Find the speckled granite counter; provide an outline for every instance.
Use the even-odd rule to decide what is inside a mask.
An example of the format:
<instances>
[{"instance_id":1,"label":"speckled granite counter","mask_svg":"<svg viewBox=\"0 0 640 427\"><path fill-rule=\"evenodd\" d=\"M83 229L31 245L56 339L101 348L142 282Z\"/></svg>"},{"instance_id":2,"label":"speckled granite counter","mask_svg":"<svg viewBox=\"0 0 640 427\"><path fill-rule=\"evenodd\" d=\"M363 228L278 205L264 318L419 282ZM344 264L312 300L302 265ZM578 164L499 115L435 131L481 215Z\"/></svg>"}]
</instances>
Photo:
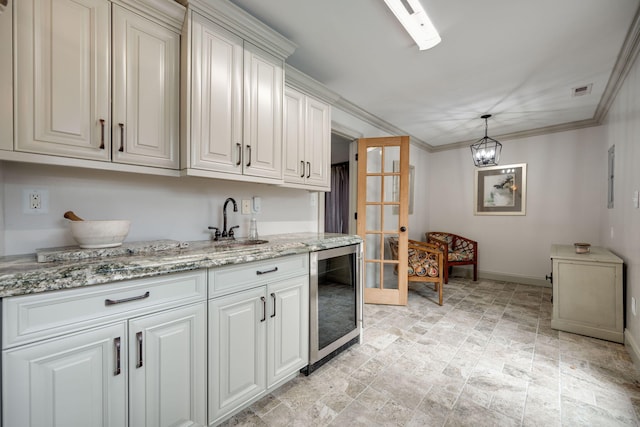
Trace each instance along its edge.
<instances>
[{"instance_id":1,"label":"speckled granite counter","mask_svg":"<svg viewBox=\"0 0 640 427\"><path fill-rule=\"evenodd\" d=\"M27 294L99 284L123 280L156 276L165 274L255 261L349 245L362 242L360 236L324 233L299 233L276 236L262 236L268 243L253 245L229 247L217 242L205 241L180 242L174 241L161 241L155 245L145 245L144 242L130 243L125 242L121 247L108 250L93 251L91 258L82 250L64 250L62 249L47 251L53 253L72 253L77 255L63 255L55 261L39 262L36 254L28 255L0 257L0 297L4 297ZM39 253L41 259L47 260Z\"/></svg>"}]
</instances>

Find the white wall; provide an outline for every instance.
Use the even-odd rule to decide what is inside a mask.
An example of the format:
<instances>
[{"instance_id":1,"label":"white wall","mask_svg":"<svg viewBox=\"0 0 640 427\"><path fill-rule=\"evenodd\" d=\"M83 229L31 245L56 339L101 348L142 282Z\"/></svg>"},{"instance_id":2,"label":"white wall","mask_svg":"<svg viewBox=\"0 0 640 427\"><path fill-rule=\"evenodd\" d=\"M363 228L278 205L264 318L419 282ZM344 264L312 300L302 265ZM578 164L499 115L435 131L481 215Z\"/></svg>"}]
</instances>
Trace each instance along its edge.
<instances>
[{"instance_id":1,"label":"white wall","mask_svg":"<svg viewBox=\"0 0 640 427\"><path fill-rule=\"evenodd\" d=\"M600 229L603 243L624 260L626 269L626 342L632 345L637 363L640 356L640 318L631 312L631 298L640 299L640 209L634 207L632 200L634 191L640 191L640 63L637 59L617 96L607 116L601 152L606 153L610 146L615 145L614 208L606 210ZM613 239L610 235L613 228Z\"/></svg>"},{"instance_id":2,"label":"white wall","mask_svg":"<svg viewBox=\"0 0 640 427\"><path fill-rule=\"evenodd\" d=\"M238 203L239 212L233 213L231 203L227 210L228 226L240 225L238 236L247 236L250 215L240 215L240 201L255 196L262 196L262 213L257 215L259 233L263 235L290 232L317 231L317 193L273 186L189 177L175 178L6 162L0 163L4 178L2 203L4 207L4 246L6 255L34 252L38 248L75 245L68 228L68 222L63 217L64 211L71 210L85 219L128 219L133 221L127 242L161 239L190 240L205 240L209 238L208 225L223 227L222 207L226 197L233 197ZM49 192L50 204L48 214L26 215L22 209L22 190L32 187L45 189Z\"/></svg>"},{"instance_id":3,"label":"white wall","mask_svg":"<svg viewBox=\"0 0 640 427\"><path fill-rule=\"evenodd\" d=\"M549 256L551 244L560 243L588 242L594 245L602 244L599 224L606 206L606 178L607 150L603 146L603 128L598 127L541 136L504 141L500 165L527 163L527 203L525 216L475 216L473 212L475 168L468 147L432 154L429 165L429 230L454 232L479 242L479 271L487 276L509 276L524 282L544 284L545 275L551 271Z\"/></svg>"}]
</instances>

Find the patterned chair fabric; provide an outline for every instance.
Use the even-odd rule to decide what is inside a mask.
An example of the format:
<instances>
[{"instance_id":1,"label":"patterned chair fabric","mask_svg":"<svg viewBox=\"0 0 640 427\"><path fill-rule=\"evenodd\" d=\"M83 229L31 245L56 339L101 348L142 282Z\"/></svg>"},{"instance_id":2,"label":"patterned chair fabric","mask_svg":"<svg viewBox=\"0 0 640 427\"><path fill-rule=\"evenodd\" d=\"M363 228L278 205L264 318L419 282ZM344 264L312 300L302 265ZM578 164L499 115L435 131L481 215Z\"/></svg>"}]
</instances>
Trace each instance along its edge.
<instances>
[{"instance_id":1,"label":"patterned chair fabric","mask_svg":"<svg viewBox=\"0 0 640 427\"><path fill-rule=\"evenodd\" d=\"M437 245L446 255L444 265L444 283L448 283L449 269L455 265L473 265L473 280L477 282L477 271L478 245L476 241L452 233L440 232L426 232L427 242Z\"/></svg>"},{"instance_id":2,"label":"patterned chair fabric","mask_svg":"<svg viewBox=\"0 0 640 427\"><path fill-rule=\"evenodd\" d=\"M408 240L408 266L407 271L408 277L408 281L417 282L434 282L434 291L438 291L439 305L443 305L443 296L442 292L443 276L443 267L444 259L443 252L435 245L417 241ZM388 241L392 259L398 259L398 238L389 236Z\"/></svg>"}]
</instances>

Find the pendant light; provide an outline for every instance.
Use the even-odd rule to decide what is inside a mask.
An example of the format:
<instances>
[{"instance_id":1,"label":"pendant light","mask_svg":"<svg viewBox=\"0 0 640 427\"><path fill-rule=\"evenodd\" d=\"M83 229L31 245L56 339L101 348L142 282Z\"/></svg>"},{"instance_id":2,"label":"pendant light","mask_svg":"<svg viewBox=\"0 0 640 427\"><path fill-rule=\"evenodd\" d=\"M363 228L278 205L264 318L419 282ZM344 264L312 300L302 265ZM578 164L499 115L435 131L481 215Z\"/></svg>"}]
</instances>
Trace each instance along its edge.
<instances>
[{"instance_id":1,"label":"pendant light","mask_svg":"<svg viewBox=\"0 0 640 427\"><path fill-rule=\"evenodd\" d=\"M490 114L485 114L480 117L485 120L485 136L470 146L474 163L476 167L485 167L498 165L499 160L502 147L502 144L496 140L487 136L488 124L487 120L493 115Z\"/></svg>"}]
</instances>

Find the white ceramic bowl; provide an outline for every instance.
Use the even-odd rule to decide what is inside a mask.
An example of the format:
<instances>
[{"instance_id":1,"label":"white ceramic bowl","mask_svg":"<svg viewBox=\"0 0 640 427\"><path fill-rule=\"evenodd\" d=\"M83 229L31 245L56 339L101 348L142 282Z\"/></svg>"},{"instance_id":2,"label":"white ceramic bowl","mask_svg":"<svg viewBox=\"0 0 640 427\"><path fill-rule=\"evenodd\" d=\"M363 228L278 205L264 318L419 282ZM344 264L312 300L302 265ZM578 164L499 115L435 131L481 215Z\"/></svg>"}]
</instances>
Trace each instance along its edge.
<instances>
[{"instance_id":1,"label":"white ceramic bowl","mask_svg":"<svg viewBox=\"0 0 640 427\"><path fill-rule=\"evenodd\" d=\"M88 221L71 221L71 232L73 237L81 248L107 248L120 246L128 234L130 226L130 220L92 220Z\"/></svg>"}]
</instances>

